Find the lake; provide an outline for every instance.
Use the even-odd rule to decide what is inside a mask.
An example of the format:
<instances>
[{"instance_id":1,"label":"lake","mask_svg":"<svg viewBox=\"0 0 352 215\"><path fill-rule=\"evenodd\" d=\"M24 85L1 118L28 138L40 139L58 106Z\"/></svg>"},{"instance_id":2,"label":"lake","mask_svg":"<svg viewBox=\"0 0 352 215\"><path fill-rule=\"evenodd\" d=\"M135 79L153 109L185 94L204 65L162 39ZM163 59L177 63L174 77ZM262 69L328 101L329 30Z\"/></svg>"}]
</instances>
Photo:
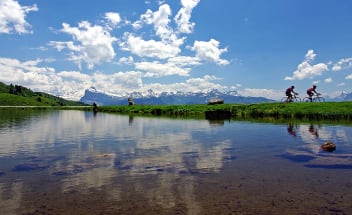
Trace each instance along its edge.
<instances>
[{"instance_id":1,"label":"lake","mask_svg":"<svg viewBox=\"0 0 352 215\"><path fill-rule=\"evenodd\" d=\"M0 214L252 214L352 214L352 125L344 125L290 122L270 123L228 120L217 121L131 116L70 110L41 110L1 109L0 114ZM331 141L337 145L336 150L332 152L323 152L320 147L325 141Z\"/></svg>"}]
</instances>

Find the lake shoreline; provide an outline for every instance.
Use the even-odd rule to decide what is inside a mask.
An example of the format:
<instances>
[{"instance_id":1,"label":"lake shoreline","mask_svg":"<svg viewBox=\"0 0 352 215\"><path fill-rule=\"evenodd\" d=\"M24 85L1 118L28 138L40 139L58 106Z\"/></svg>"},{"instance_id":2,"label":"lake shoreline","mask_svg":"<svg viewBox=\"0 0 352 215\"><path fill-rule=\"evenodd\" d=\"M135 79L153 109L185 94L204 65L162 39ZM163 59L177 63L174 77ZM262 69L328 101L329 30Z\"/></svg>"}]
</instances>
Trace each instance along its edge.
<instances>
[{"instance_id":1,"label":"lake shoreline","mask_svg":"<svg viewBox=\"0 0 352 215\"><path fill-rule=\"evenodd\" d=\"M188 118L206 118L206 113L215 113L214 118L216 120L216 114L220 112L221 116L219 119L227 119L234 118L238 119L245 118L274 118L278 119L282 118L287 119L329 120L328 121L342 120L347 121L352 120L352 102L333 102L311 103L268 103L246 104L218 104L214 105L202 104L172 105L127 105L105 106L98 106L95 110L95 112L117 113L122 114L148 116L158 116ZM93 111L93 106L0 106L0 109L16 108L27 109L47 109L70 110L74 110Z\"/></svg>"},{"instance_id":2,"label":"lake shoreline","mask_svg":"<svg viewBox=\"0 0 352 215\"><path fill-rule=\"evenodd\" d=\"M269 103L247 104L219 104L213 105L201 104L179 105L143 105L121 106L102 106L97 109L98 112L104 112L128 114L139 115L166 116L177 117L198 117L205 118L207 112L218 112L223 116L224 114L230 118L275 118L298 119L323 120L352 120L352 102L325 102L323 103Z\"/></svg>"}]
</instances>

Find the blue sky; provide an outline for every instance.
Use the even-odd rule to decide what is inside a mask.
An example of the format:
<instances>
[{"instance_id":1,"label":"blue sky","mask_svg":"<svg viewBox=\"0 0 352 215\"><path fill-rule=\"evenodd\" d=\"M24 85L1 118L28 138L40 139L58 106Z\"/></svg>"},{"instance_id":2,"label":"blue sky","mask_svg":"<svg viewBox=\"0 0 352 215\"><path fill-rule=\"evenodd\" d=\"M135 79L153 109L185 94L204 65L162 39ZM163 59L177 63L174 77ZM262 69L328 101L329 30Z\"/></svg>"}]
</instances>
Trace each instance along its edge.
<instances>
[{"instance_id":1,"label":"blue sky","mask_svg":"<svg viewBox=\"0 0 352 215\"><path fill-rule=\"evenodd\" d=\"M170 91L198 92L218 89L223 91L234 90L245 96L262 96L275 99L282 97L287 86L295 85L298 93L303 97L307 88L313 84L318 86L317 90L327 96L337 96L343 91L352 92L352 12L352 1L348 0L207 0L86 0L69 1L65 0L0 0L0 81L25 86L35 91L43 91L69 99L78 100L82 97L85 90L93 86L99 91L122 96L135 91L145 92L151 89L155 92Z\"/></svg>"}]
</instances>

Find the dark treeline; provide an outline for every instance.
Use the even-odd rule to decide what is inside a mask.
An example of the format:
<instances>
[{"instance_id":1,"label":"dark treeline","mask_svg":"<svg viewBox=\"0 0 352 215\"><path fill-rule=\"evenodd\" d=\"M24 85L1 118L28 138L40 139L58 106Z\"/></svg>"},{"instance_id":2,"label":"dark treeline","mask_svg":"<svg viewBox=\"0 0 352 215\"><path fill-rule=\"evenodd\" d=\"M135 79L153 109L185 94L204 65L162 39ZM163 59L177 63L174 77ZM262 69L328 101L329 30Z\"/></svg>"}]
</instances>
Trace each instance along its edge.
<instances>
[{"instance_id":1,"label":"dark treeline","mask_svg":"<svg viewBox=\"0 0 352 215\"><path fill-rule=\"evenodd\" d=\"M27 96L33 96L37 93L35 93L31 90L22 86L18 85L16 85L10 84L9 87L8 93L16 95Z\"/></svg>"},{"instance_id":2,"label":"dark treeline","mask_svg":"<svg viewBox=\"0 0 352 215\"><path fill-rule=\"evenodd\" d=\"M33 96L38 94L29 89L20 85L13 85L12 83L9 85L3 84L5 83L0 82L0 93L7 93L15 95L24 96Z\"/></svg>"}]
</instances>

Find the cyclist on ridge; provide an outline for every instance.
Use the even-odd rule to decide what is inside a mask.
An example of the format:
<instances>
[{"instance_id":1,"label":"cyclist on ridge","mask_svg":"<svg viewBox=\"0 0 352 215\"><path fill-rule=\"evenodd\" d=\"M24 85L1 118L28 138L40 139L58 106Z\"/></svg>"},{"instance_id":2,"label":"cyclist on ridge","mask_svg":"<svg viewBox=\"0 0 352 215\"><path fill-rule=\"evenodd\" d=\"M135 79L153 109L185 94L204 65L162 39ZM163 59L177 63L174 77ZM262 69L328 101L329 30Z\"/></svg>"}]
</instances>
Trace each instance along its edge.
<instances>
[{"instance_id":1,"label":"cyclist on ridge","mask_svg":"<svg viewBox=\"0 0 352 215\"><path fill-rule=\"evenodd\" d=\"M315 85L313 85L313 86L307 89L307 93L311 102L312 102L312 97L314 94L315 92L316 95L320 95L320 93L316 92L316 90L317 86Z\"/></svg>"},{"instance_id":2,"label":"cyclist on ridge","mask_svg":"<svg viewBox=\"0 0 352 215\"><path fill-rule=\"evenodd\" d=\"M290 102L292 102L293 93L295 95L297 95L299 94L295 92L294 89L295 87L292 85L291 87L287 88L285 93L287 97L287 100Z\"/></svg>"}]
</instances>

